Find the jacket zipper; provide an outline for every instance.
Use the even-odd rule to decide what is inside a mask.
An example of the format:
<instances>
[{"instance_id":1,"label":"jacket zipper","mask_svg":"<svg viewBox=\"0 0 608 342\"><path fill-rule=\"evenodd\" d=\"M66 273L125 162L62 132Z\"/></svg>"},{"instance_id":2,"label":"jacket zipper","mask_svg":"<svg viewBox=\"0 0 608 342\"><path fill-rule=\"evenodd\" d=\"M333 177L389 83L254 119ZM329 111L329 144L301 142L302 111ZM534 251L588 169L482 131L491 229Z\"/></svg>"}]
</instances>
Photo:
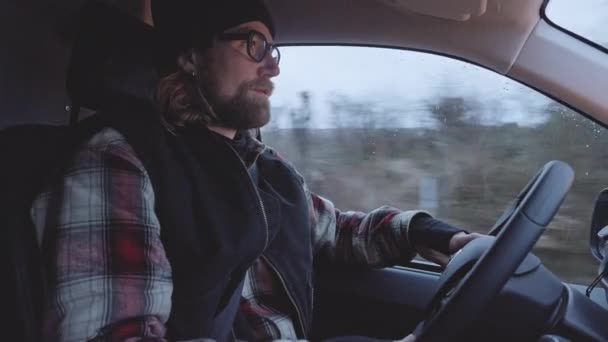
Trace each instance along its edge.
<instances>
[{"instance_id":1,"label":"jacket zipper","mask_svg":"<svg viewBox=\"0 0 608 342\"><path fill-rule=\"evenodd\" d=\"M249 179L253 189L256 195L261 208L262 216L264 221L266 237L265 235L265 242L263 250L267 248L269 241L269 226L266 212L265 207L260 194L249 171L247 167L239 155L233 147L228 144L226 145L234 152L244 169ZM263 149L260 154L264 152ZM257 156L256 159L257 161Z\"/></svg>"},{"instance_id":2,"label":"jacket zipper","mask_svg":"<svg viewBox=\"0 0 608 342\"><path fill-rule=\"evenodd\" d=\"M269 226L267 216L264 205L258 190L250 173L247 167L234 148L228 144L227 144L237 157L241 164L244 168L248 176L250 181L253 186L254 191L256 195L261 208L263 219L265 224L266 234L266 239L264 247L264 252L269 242ZM296 303L288 289L284 280L282 276L278 271L276 267L262 254L258 255L268 264L278 277L281 282L284 289L287 294L290 301L296 310L300 327L305 339L307 339L307 335L305 327L300 309ZM259 156L264 152L265 148L258 155L254 161L255 162Z\"/></svg>"},{"instance_id":3,"label":"jacket zipper","mask_svg":"<svg viewBox=\"0 0 608 342\"><path fill-rule=\"evenodd\" d=\"M270 261L266 256L262 255L261 254L261 258L266 261L266 262L272 269L278 277L281 282L284 289L287 294L290 301L295 308L297 314L300 327L303 334L304 340L308 338L300 309L296 303L286 285L286 283L280 273L277 269Z\"/></svg>"}]
</instances>

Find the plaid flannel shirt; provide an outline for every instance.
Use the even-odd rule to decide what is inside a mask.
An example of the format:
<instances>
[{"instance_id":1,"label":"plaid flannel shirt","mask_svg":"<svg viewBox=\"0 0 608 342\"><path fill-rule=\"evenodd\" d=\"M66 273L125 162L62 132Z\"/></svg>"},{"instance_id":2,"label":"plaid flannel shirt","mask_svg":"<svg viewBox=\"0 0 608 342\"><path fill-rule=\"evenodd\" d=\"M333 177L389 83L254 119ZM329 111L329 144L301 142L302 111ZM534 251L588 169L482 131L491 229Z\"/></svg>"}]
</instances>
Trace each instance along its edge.
<instances>
[{"instance_id":1,"label":"plaid flannel shirt","mask_svg":"<svg viewBox=\"0 0 608 342\"><path fill-rule=\"evenodd\" d=\"M46 341L81 341L85 340L112 341L165 341L165 324L170 314L172 288L171 269L160 238L160 226L154 211L154 195L150 180L142 164L124 138L115 130L107 128L92 137L78 153L60 182L53 184L35 200L31 212L40 242L50 257L47 261L51 270L49 282L51 290L44 316L44 335ZM304 185L313 224L315 256L323 253L333 261L350 264L356 263L379 267L410 259L416 254L408 242L408 226L413 217L421 213L416 211L404 212L385 206L368 213L338 211L330 201L312 193ZM253 328L258 340L297 339L290 308L285 306L285 291L262 259L258 259L247 272L241 302L241 310ZM247 162L253 162L256 156L267 147L252 139L252 144L240 156Z\"/></svg>"}]
</instances>

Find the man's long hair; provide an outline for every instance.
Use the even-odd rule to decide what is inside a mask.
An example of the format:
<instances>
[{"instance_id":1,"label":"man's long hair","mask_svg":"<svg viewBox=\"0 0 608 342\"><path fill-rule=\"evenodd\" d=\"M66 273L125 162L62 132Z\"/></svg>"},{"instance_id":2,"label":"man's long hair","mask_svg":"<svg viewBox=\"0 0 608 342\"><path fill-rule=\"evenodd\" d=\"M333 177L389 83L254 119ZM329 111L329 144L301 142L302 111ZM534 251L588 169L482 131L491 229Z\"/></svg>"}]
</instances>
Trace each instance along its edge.
<instances>
[{"instance_id":1,"label":"man's long hair","mask_svg":"<svg viewBox=\"0 0 608 342\"><path fill-rule=\"evenodd\" d=\"M194 125L205 126L218 120L217 116L201 90L199 83L195 76L180 69L161 78L158 84L155 95L155 102L161 114L161 119L166 128L172 131L179 127Z\"/></svg>"}]
</instances>

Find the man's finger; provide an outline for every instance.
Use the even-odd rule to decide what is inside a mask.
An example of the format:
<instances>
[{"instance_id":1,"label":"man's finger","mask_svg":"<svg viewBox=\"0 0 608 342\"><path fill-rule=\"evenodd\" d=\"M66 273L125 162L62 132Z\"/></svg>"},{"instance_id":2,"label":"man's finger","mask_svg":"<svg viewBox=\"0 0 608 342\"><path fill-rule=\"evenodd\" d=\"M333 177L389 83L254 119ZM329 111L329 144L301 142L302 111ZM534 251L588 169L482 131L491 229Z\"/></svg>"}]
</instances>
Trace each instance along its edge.
<instances>
[{"instance_id":1,"label":"man's finger","mask_svg":"<svg viewBox=\"0 0 608 342\"><path fill-rule=\"evenodd\" d=\"M443 267L446 266L449 261L449 257L446 255L442 253L424 246L423 248L419 248L418 252L423 258L427 260L438 264Z\"/></svg>"},{"instance_id":2,"label":"man's finger","mask_svg":"<svg viewBox=\"0 0 608 342\"><path fill-rule=\"evenodd\" d=\"M442 254L438 259L437 262L441 267L446 267L450 260L448 259L450 258Z\"/></svg>"},{"instance_id":3,"label":"man's finger","mask_svg":"<svg viewBox=\"0 0 608 342\"><path fill-rule=\"evenodd\" d=\"M455 235L454 235L450 241L449 249L451 252L455 252L463 247L471 241L482 236L481 234L475 233L471 233L469 234L462 232Z\"/></svg>"}]
</instances>

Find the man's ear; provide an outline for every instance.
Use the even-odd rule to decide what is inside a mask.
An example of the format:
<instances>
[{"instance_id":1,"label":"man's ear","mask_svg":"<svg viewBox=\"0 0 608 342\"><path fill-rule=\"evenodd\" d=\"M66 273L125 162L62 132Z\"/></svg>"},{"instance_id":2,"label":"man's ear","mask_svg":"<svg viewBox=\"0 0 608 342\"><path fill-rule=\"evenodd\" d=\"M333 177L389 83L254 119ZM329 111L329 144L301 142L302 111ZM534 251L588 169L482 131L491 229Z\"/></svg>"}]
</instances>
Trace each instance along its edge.
<instances>
[{"instance_id":1,"label":"man's ear","mask_svg":"<svg viewBox=\"0 0 608 342\"><path fill-rule=\"evenodd\" d=\"M177 62L181 70L186 73L194 75L197 73L197 66L199 62L198 57L193 49L192 49L182 54L178 57Z\"/></svg>"}]
</instances>

